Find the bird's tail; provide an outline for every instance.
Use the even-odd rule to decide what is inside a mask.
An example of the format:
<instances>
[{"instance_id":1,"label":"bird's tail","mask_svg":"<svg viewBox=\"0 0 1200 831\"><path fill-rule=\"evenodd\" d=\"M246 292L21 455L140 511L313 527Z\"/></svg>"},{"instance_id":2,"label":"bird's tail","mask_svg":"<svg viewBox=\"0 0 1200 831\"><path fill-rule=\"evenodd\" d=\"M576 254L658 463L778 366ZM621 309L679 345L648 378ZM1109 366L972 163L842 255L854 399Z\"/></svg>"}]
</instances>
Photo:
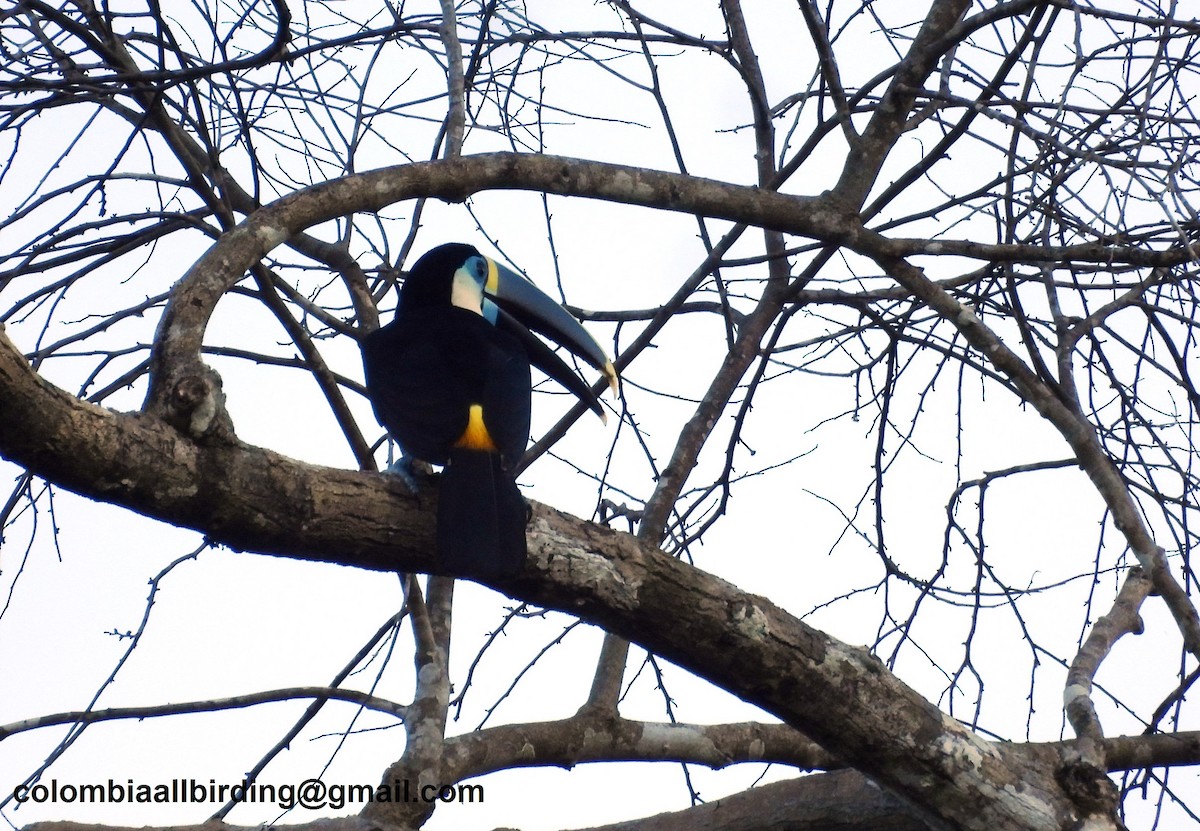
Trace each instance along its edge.
<instances>
[{"instance_id":1,"label":"bird's tail","mask_svg":"<svg viewBox=\"0 0 1200 831\"><path fill-rule=\"evenodd\" d=\"M528 508L513 478L503 467L498 453L454 447L440 479L437 535L440 563L448 573L481 578L508 578L516 576L523 568L526 556L525 530Z\"/></svg>"}]
</instances>

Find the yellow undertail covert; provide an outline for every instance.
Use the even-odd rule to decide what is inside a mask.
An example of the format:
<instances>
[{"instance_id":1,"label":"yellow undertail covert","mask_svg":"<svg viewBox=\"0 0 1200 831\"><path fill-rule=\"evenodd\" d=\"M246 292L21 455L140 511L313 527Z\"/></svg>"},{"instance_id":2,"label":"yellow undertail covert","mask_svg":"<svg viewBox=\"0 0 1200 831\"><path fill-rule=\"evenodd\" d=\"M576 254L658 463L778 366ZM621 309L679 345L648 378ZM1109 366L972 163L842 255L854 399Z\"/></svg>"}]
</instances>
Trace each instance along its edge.
<instances>
[{"instance_id":1,"label":"yellow undertail covert","mask_svg":"<svg viewBox=\"0 0 1200 831\"><path fill-rule=\"evenodd\" d=\"M498 450L484 423L482 404L472 404L469 409L468 424L463 434L455 443L455 447L476 450L494 452Z\"/></svg>"}]
</instances>

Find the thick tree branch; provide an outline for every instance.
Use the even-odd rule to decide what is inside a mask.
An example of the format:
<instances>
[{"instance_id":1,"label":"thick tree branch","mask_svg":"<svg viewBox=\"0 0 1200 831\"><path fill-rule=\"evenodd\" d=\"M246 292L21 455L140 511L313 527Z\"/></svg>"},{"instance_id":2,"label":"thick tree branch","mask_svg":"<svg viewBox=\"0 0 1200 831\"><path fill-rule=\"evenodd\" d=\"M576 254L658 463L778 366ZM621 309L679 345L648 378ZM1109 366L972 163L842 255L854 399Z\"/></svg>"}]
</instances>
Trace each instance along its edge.
<instances>
[{"instance_id":1,"label":"thick tree branch","mask_svg":"<svg viewBox=\"0 0 1200 831\"><path fill-rule=\"evenodd\" d=\"M444 771L449 782L510 768L552 766L569 768L582 763L609 761L671 761L702 765L715 769L741 763L757 761L783 764L803 769L827 769L841 767L841 763L816 744L788 725L752 722L710 725L641 722L615 717L586 715L555 721L507 725L457 736L448 740Z\"/></svg>"},{"instance_id":2,"label":"thick tree branch","mask_svg":"<svg viewBox=\"0 0 1200 831\"><path fill-rule=\"evenodd\" d=\"M1015 758L1010 750L985 743L897 680L872 656L812 629L763 598L751 595L616 532L535 505L529 536L530 560L527 575L501 588L515 597L575 614L632 640L782 718L869 775L946 820L966 829L1061 829L1083 818L1078 809L1055 784L1053 756ZM6 337L0 334L0 447L9 458L72 490L206 533L211 539L242 549L384 570L434 571L431 510L383 475L311 467L263 450L218 440L197 443L150 416L117 414L74 399L38 378Z\"/></svg>"},{"instance_id":3,"label":"thick tree branch","mask_svg":"<svg viewBox=\"0 0 1200 831\"><path fill-rule=\"evenodd\" d=\"M855 771L838 772L775 782L683 810L580 831L931 831L935 828L911 806L883 790Z\"/></svg>"}]
</instances>

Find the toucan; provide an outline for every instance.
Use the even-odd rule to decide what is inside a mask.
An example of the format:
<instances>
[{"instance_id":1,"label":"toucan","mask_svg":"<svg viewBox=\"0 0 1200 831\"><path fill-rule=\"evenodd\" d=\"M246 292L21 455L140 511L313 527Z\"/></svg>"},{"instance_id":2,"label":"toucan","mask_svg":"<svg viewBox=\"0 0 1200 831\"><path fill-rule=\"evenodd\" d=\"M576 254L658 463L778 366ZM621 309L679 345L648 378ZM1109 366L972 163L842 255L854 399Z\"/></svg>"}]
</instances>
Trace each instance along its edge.
<instances>
[{"instance_id":1,"label":"toucan","mask_svg":"<svg viewBox=\"0 0 1200 831\"><path fill-rule=\"evenodd\" d=\"M437 547L441 569L452 575L506 579L518 575L525 564L528 507L515 482L515 469L530 439L531 363L567 388L604 419L605 413L591 387L533 332L548 337L603 372L615 392L618 376L606 353L574 317L525 278L466 244L452 243L436 247L420 257L402 282L394 320L365 337L362 344L366 389L376 415L405 456L395 467L412 487L411 462L415 459L445 467L440 478L437 523Z\"/></svg>"}]
</instances>

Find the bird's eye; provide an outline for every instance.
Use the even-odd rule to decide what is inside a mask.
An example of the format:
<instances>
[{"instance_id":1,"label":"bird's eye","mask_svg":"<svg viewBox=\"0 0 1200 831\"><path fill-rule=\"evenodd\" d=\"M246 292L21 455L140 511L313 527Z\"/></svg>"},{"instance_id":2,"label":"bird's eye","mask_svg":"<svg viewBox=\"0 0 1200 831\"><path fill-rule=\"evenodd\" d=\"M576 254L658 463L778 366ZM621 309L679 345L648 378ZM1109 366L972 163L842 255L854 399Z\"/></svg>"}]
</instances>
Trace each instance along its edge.
<instances>
[{"instance_id":1,"label":"bird's eye","mask_svg":"<svg viewBox=\"0 0 1200 831\"><path fill-rule=\"evenodd\" d=\"M488 269L486 261L481 257L472 257L470 266L477 279L481 282L486 282L488 274Z\"/></svg>"}]
</instances>

